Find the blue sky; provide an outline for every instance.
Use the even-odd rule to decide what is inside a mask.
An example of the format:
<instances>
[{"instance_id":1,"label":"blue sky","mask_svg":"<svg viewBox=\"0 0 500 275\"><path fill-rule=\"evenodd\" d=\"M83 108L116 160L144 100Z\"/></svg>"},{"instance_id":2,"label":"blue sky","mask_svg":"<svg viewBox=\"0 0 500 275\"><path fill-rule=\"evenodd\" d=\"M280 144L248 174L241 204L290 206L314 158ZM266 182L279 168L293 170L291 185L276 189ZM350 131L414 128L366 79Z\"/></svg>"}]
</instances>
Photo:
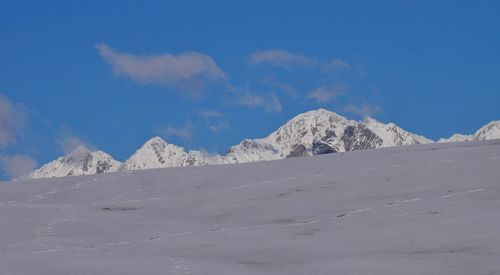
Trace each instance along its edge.
<instances>
[{"instance_id":1,"label":"blue sky","mask_svg":"<svg viewBox=\"0 0 500 275\"><path fill-rule=\"evenodd\" d=\"M105 151L122 161L149 138L158 135L178 145L221 153L244 138L263 137L298 113L323 107L354 119L370 115L384 122L393 122L410 131L435 139L457 133L471 133L489 121L500 119L500 43L499 1L314 1L171 1L19 1L1 0L0 5L0 117L0 149L4 159L18 155L32 158L39 164L52 160L75 144L83 143Z\"/></svg>"}]
</instances>

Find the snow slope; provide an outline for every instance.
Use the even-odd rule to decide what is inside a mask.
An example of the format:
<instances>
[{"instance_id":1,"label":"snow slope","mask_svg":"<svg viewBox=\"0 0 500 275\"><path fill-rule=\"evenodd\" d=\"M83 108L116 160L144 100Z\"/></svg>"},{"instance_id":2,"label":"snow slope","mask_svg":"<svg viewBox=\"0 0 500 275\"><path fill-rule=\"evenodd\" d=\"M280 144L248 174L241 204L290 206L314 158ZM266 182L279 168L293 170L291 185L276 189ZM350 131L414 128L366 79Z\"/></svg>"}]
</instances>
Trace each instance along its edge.
<instances>
[{"instance_id":1,"label":"snow slope","mask_svg":"<svg viewBox=\"0 0 500 275\"><path fill-rule=\"evenodd\" d=\"M119 274L239 274L244 275L269 274L498 274L500 270L500 220L500 169L500 140L463 143L447 143L405 146L256 163L131 171L65 178L24 180L0 184L0 274L100 274L104 275Z\"/></svg>"}]
</instances>

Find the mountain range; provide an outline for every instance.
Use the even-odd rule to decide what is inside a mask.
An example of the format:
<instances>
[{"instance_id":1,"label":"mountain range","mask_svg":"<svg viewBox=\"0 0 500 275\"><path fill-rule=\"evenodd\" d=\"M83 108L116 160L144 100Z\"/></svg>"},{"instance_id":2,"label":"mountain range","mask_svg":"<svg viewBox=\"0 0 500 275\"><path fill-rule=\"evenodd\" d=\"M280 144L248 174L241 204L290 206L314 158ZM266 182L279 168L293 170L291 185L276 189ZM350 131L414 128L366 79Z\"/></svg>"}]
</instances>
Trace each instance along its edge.
<instances>
[{"instance_id":1,"label":"mountain range","mask_svg":"<svg viewBox=\"0 0 500 275\"><path fill-rule=\"evenodd\" d=\"M46 178L96 174L124 170L133 170L174 167L240 163L275 160L293 157L305 156L406 145L432 143L433 141L422 136L408 132L393 123L383 123L371 118L367 118L362 121L350 120L333 112L323 109L319 109L300 114L293 118L271 134L264 138L256 139L246 139L234 146L230 147L225 155L214 155L198 150L187 151L181 147L168 143L158 136L149 140L130 157L122 163L114 159L109 155L101 151L93 151L81 146L77 147L73 152L46 164L29 174L29 178ZM437 142L473 141L500 138L500 121L492 121L472 135L464 135L456 134L446 139L441 139Z\"/></svg>"},{"instance_id":2,"label":"mountain range","mask_svg":"<svg viewBox=\"0 0 500 275\"><path fill-rule=\"evenodd\" d=\"M451 142L474 141L479 141L483 140L496 139L500 138L500 120L498 121L493 121L485 125L478 130L473 134L469 135L455 134L448 138L441 138L436 142Z\"/></svg>"}]
</instances>

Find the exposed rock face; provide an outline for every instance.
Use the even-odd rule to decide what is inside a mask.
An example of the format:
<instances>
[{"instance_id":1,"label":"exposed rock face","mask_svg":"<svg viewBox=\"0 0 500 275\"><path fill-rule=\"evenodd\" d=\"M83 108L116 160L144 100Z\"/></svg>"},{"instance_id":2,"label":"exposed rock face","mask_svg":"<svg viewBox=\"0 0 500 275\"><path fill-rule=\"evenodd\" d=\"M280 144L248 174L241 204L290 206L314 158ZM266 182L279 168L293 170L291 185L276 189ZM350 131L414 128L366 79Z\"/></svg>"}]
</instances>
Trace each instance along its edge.
<instances>
[{"instance_id":1,"label":"exposed rock face","mask_svg":"<svg viewBox=\"0 0 500 275\"><path fill-rule=\"evenodd\" d=\"M262 139L246 140L238 145L232 147L224 158L228 162L244 162L280 159L286 157L304 156L347 151L371 149L382 147L427 143L433 141L408 132L391 123L385 124L369 118L361 122L347 119L335 113L323 109L319 109L298 115L267 137Z\"/></svg>"},{"instance_id":2,"label":"exposed rock face","mask_svg":"<svg viewBox=\"0 0 500 275\"><path fill-rule=\"evenodd\" d=\"M343 135L341 138L344 143L345 151L372 149L379 147L382 145L383 140L374 133L363 124L360 124L355 126L348 126L345 130Z\"/></svg>"}]
</instances>

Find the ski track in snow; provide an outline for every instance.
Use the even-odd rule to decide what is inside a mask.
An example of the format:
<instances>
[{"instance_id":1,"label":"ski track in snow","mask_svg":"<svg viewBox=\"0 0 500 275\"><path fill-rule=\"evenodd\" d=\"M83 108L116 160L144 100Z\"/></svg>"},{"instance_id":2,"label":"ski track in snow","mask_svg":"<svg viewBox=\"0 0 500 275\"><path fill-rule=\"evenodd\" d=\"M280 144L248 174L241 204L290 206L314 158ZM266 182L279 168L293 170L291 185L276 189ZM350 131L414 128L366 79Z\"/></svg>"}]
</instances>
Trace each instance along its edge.
<instances>
[{"instance_id":1,"label":"ski track in snow","mask_svg":"<svg viewBox=\"0 0 500 275\"><path fill-rule=\"evenodd\" d=\"M128 245L133 245L142 242L162 241L168 238L211 233L221 233L231 231L247 230L266 229L281 229L299 226L306 226L321 223L331 223L341 219L347 218L372 211L385 207L397 207L398 205L412 202L423 201L419 198L410 198L391 202L375 207L370 207L362 208L340 213L332 219L322 220L300 221L293 221L281 224L275 223L229 227L217 227L197 232L187 231L159 234L143 238L132 240L113 241L87 244L82 247L75 246L65 247L60 246L52 248L43 241L44 238L52 236L52 230L56 223L64 221L69 221L75 219L75 215L71 209L75 206L66 204L60 209L64 217L58 220L52 219L47 223L36 228L35 233L35 239L32 243L43 248L32 251L35 254L62 252L67 249L74 250L79 250L83 248L88 249L102 249L113 246ZM391 218L412 216L416 217L432 215L441 215L437 212L430 212L428 213L404 213L385 216L379 216L379 218ZM475 189L468 190L451 194L435 197L435 199L442 199L472 193L485 191L484 187ZM163 199L161 198L149 198L149 200L154 199ZM131 200L134 201L142 201L140 200Z\"/></svg>"},{"instance_id":2,"label":"ski track in snow","mask_svg":"<svg viewBox=\"0 0 500 275\"><path fill-rule=\"evenodd\" d=\"M28 202L34 202L46 199L57 194L61 192L61 190L62 189L56 188L41 194L34 195L31 199L28 199ZM98 181L97 177L92 179L87 181L85 181L76 183L70 186L69 189L72 190L79 189L88 184L94 182ZM113 178L111 177L110 177L108 178Z\"/></svg>"},{"instance_id":3,"label":"ski track in snow","mask_svg":"<svg viewBox=\"0 0 500 275\"><path fill-rule=\"evenodd\" d=\"M241 189L250 187L255 186L263 185L268 184L272 184L282 182L297 180L302 179L299 177L288 177L286 178L272 179L264 180L254 183L247 184L243 184L236 186L230 188L233 189ZM308 177L317 177L321 176L321 174L319 175L313 175Z\"/></svg>"},{"instance_id":4,"label":"ski track in snow","mask_svg":"<svg viewBox=\"0 0 500 275\"><path fill-rule=\"evenodd\" d=\"M185 260L173 257L170 257L166 260L168 261L170 266L172 266L169 271L169 274L176 275L187 275L191 274L191 273L187 264Z\"/></svg>"},{"instance_id":5,"label":"ski track in snow","mask_svg":"<svg viewBox=\"0 0 500 275\"><path fill-rule=\"evenodd\" d=\"M422 200L419 198L413 198L411 199L399 200L382 205L382 207L391 207L396 206L400 204L412 202Z\"/></svg>"},{"instance_id":6,"label":"ski track in snow","mask_svg":"<svg viewBox=\"0 0 500 275\"><path fill-rule=\"evenodd\" d=\"M338 214L333 219L321 220L315 220L299 222L293 222L281 224L272 223L259 225L254 225L230 227L218 227L198 232L187 231L170 233L159 234L139 239L131 240L113 241L98 243L87 244L82 247L71 246L66 248L61 246L51 247L43 240L52 236L53 227L60 222L73 221L77 218L74 211L75 205L65 204L59 207L63 216L61 219L51 219L48 223L38 226L35 230L35 238L32 243L43 248L31 251L33 254L37 254L63 252L67 249L79 250L83 248L88 249L102 249L108 247L122 245L131 245L142 242L160 241L170 237L176 237L185 236L193 234L220 233L229 231L262 229L266 228L273 229L279 229L298 226L304 226L326 222L330 223L335 221L371 211L381 207L396 207L399 205L423 200L419 198L397 200L374 207L369 207L357 209ZM140 188L108 200L106 204L125 203L130 203L166 199L162 197L154 197L142 199L135 199L119 201L120 198L126 197L144 191ZM485 191L484 187L438 196L434 199L445 199L467 194ZM252 185L257 185L268 184L278 182L283 182L300 179L300 177L289 177L286 178L263 180ZM416 216L436 215L436 213L415 214L407 213L388 215L388 218L412 216ZM59 192L59 189L53 189L41 195L35 195L36 200L44 199ZM78 183L79 189L91 181ZM240 188L252 186L251 184L237 186L236 188ZM32 197L28 202L34 202ZM2 202L5 203L13 203L13 201ZM320 175L312 175L311 177L317 177Z\"/></svg>"},{"instance_id":7,"label":"ski track in snow","mask_svg":"<svg viewBox=\"0 0 500 275\"><path fill-rule=\"evenodd\" d=\"M478 188L476 189L468 190L460 192L456 192L451 194L444 195L436 197L438 199L442 199L454 197L463 195L468 193L472 193L485 191L485 189L483 188Z\"/></svg>"}]
</instances>

